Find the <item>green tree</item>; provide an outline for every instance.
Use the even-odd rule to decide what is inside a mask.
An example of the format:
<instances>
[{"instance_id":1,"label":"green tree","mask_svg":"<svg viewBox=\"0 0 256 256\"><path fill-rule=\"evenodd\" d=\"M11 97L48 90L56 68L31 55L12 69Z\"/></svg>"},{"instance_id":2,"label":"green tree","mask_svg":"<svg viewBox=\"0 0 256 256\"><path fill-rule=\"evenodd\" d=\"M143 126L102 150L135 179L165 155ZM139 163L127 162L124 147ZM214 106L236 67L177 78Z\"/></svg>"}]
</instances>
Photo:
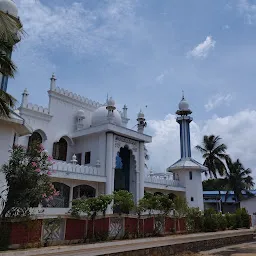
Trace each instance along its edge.
<instances>
[{"instance_id":1,"label":"green tree","mask_svg":"<svg viewBox=\"0 0 256 256\"><path fill-rule=\"evenodd\" d=\"M52 164L52 159L44 150L42 146L35 142L29 149L27 149L21 146L14 146L9 161L5 164L4 164L0 170L5 174L7 185L7 197L5 201L3 210L1 214L2 219L8 216L12 217L28 215L30 214L29 209L31 207L36 207L44 200L52 200L54 196L59 194L51 183L49 175L51 174L49 169Z\"/></svg>"},{"instance_id":2,"label":"green tree","mask_svg":"<svg viewBox=\"0 0 256 256\"><path fill-rule=\"evenodd\" d=\"M17 69L15 64L11 61L11 54L10 54L13 49L14 45L19 41L21 37L24 32L22 28L22 25L18 19L4 12L0 11L0 73L4 76L10 77L14 77L14 75ZM9 94L2 90L0 90L0 116L9 117L11 107L12 109L15 103L15 99Z\"/></svg>"},{"instance_id":3,"label":"green tree","mask_svg":"<svg viewBox=\"0 0 256 256\"><path fill-rule=\"evenodd\" d=\"M217 178L217 173L221 176L225 175L226 169L225 165L223 161L224 160L225 160L229 158L229 157L226 153L227 147L224 143L220 143L221 138L218 136L213 135L207 136L206 134L203 138L202 146L198 145L197 144L196 149L201 152L203 157L205 160L203 164L208 168L208 174L210 175L211 179L212 177Z\"/></svg>"},{"instance_id":4,"label":"green tree","mask_svg":"<svg viewBox=\"0 0 256 256\"><path fill-rule=\"evenodd\" d=\"M114 202L113 207L114 211L120 214L124 213L128 214L134 207L135 206L134 204L133 197L132 193L129 192L125 190L120 190L118 191L114 191L113 198L114 198Z\"/></svg>"},{"instance_id":5,"label":"green tree","mask_svg":"<svg viewBox=\"0 0 256 256\"><path fill-rule=\"evenodd\" d=\"M206 191L223 191L227 190L227 185L226 187L227 182L226 178L218 178L216 179L211 179L205 180L201 183L203 183L203 190Z\"/></svg>"},{"instance_id":6,"label":"green tree","mask_svg":"<svg viewBox=\"0 0 256 256\"><path fill-rule=\"evenodd\" d=\"M185 217L188 213L189 209L186 199L182 197L177 196L176 198L175 196L173 203L174 201L174 215L177 219L178 230L179 229L180 231L180 223L179 219Z\"/></svg>"},{"instance_id":7,"label":"green tree","mask_svg":"<svg viewBox=\"0 0 256 256\"><path fill-rule=\"evenodd\" d=\"M226 163L227 165L228 170L226 176L227 174L227 186L228 190L227 194L228 196L229 191L234 191L234 195L237 202L244 198L245 194L247 196L252 196L252 194L250 191L254 186L253 177L252 179L251 173L251 169L245 169L239 159L233 162L231 159L227 159Z\"/></svg>"}]
</instances>

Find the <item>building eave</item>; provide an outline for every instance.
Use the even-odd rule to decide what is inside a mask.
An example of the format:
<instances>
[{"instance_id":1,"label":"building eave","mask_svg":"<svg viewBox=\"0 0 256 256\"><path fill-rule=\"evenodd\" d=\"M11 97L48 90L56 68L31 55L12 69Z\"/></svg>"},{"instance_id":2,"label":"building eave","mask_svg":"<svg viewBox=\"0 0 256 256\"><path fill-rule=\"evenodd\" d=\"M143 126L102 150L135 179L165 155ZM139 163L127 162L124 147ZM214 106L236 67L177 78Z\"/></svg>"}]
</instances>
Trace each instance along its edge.
<instances>
[{"instance_id":1,"label":"building eave","mask_svg":"<svg viewBox=\"0 0 256 256\"><path fill-rule=\"evenodd\" d=\"M148 143L152 142L152 137L148 135L139 133L133 130L123 127L107 123L109 124L104 124L97 126L92 127L78 131L74 132L71 136L73 137L71 138L76 138L84 136L91 135L97 133L107 132L111 132L115 134L129 138L138 141L142 141L146 143Z\"/></svg>"},{"instance_id":2,"label":"building eave","mask_svg":"<svg viewBox=\"0 0 256 256\"><path fill-rule=\"evenodd\" d=\"M201 170L203 172L208 171L208 168L201 164L195 160L191 158L182 158L175 162L174 164L167 168L167 172L171 172L177 170L182 170L186 169L193 170Z\"/></svg>"},{"instance_id":3,"label":"building eave","mask_svg":"<svg viewBox=\"0 0 256 256\"><path fill-rule=\"evenodd\" d=\"M2 122L11 126L12 126L15 131L21 136L27 135L32 133L32 128L27 124L23 118L14 112L12 110L10 117L8 118L1 116L0 117L0 122Z\"/></svg>"}]
</instances>

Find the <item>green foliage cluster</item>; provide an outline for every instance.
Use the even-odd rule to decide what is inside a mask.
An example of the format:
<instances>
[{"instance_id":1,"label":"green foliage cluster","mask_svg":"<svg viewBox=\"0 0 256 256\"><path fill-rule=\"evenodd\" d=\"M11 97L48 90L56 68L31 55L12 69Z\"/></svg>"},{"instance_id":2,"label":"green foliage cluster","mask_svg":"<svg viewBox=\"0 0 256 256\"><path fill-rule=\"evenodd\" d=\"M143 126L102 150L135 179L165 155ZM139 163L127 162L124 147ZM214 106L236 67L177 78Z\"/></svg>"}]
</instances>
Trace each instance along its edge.
<instances>
[{"instance_id":1,"label":"green foliage cluster","mask_svg":"<svg viewBox=\"0 0 256 256\"><path fill-rule=\"evenodd\" d=\"M115 191L113 194L114 204L113 209L114 207L115 212L119 213L120 216L123 212L124 213L128 214L134 207L135 206L132 193L129 192L125 190L118 190L120 191Z\"/></svg>"},{"instance_id":2,"label":"green foliage cluster","mask_svg":"<svg viewBox=\"0 0 256 256\"><path fill-rule=\"evenodd\" d=\"M1 216L2 218L9 217L21 217L30 215L29 208L32 207L37 207L43 200L47 200L53 196L56 191L51 183L49 175L50 175L49 169L52 164L51 159L41 145L35 142L31 147L27 149L22 146L14 146L12 150L10 151L11 155L8 163L4 164L0 170L5 174L7 185L7 196Z\"/></svg>"},{"instance_id":3,"label":"green foliage cluster","mask_svg":"<svg viewBox=\"0 0 256 256\"><path fill-rule=\"evenodd\" d=\"M108 206L112 202L113 198L113 196L111 195L100 195L100 196L93 198L89 198L83 199L85 198L73 200L71 212L71 215L77 217L83 214L86 214L93 219L100 213L101 213L105 216L106 211Z\"/></svg>"},{"instance_id":4,"label":"green foliage cluster","mask_svg":"<svg viewBox=\"0 0 256 256\"><path fill-rule=\"evenodd\" d=\"M224 215L220 213L217 213L212 209L211 208L204 211L204 213L203 213L197 210L199 209L190 208L187 215L187 230L190 232L202 232L200 231L208 232L212 232L220 230L232 229L243 228L250 228L250 217L246 210L243 208L244 209L239 209L233 214L228 213Z\"/></svg>"}]
</instances>

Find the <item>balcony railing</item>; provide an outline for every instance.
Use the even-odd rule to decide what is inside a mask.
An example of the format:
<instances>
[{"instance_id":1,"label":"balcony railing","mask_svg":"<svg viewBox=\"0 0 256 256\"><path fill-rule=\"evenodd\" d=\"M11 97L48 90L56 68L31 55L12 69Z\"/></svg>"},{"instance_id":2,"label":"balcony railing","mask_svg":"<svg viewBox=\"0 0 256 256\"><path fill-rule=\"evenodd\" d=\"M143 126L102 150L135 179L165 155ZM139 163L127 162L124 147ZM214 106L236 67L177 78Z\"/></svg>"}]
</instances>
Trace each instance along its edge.
<instances>
[{"instance_id":1,"label":"balcony railing","mask_svg":"<svg viewBox=\"0 0 256 256\"><path fill-rule=\"evenodd\" d=\"M71 163L69 163L62 161L55 161L55 162L51 167L52 171L64 172L67 174L78 174L96 176L105 176L101 168L93 166L80 165Z\"/></svg>"},{"instance_id":2,"label":"balcony railing","mask_svg":"<svg viewBox=\"0 0 256 256\"><path fill-rule=\"evenodd\" d=\"M144 183L150 183L155 184L168 186L175 187L182 187L179 182L178 180L175 180L168 177L162 177L150 176L146 176L144 181L146 182Z\"/></svg>"}]
</instances>

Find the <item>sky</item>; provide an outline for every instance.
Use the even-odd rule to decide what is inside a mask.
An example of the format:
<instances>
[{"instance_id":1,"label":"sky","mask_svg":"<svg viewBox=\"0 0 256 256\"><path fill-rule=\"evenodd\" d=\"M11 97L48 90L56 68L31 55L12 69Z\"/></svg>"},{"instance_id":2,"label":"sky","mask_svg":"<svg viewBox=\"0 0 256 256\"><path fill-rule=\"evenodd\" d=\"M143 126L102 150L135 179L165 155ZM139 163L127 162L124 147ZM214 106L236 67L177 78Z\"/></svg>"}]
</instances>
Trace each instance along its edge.
<instances>
[{"instance_id":1,"label":"sky","mask_svg":"<svg viewBox=\"0 0 256 256\"><path fill-rule=\"evenodd\" d=\"M136 116L140 109L144 111L148 125L145 132L153 136L153 141L148 147L150 155L148 166L156 172L162 172L179 158L179 127L175 120L175 115L183 90L193 112L192 116L194 120L191 125L192 156L202 163L201 155L193 148L200 143L204 135L219 135L228 147L228 152L235 161L238 157L246 168L251 168L256 179L256 103L255 99L256 35L256 0L198 0L194 1L180 0L68 0L16 0L19 10L19 16L24 25L25 35L14 51L13 58L18 67L18 72L15 78L9 82L8 91L20 101L23 89L28 88L30 102L47 107L48 102L47 91L49 87L49 79L54 71L58 86L103 103L107 94L114 98L119 109L127 103L130 129L136 125Z\"/></svg>"}]
</instances>

